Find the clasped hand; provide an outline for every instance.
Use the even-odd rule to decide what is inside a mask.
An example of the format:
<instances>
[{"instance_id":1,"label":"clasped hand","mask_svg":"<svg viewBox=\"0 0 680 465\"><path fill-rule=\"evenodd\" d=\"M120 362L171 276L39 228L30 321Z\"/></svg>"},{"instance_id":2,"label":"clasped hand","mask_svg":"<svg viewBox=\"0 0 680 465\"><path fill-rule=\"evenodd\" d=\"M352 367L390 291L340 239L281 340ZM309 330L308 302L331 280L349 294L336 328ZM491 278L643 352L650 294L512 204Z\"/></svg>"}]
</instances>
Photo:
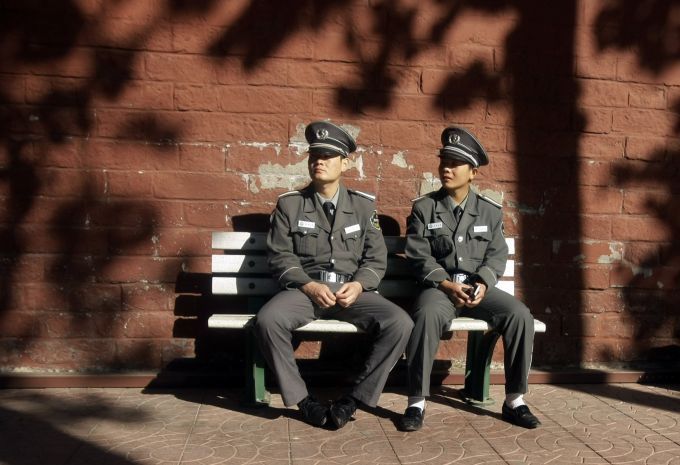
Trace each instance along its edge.
<instances>
[{"instance_id":1,"label":"clasped hand","mask_svg":"<svg viewBox=\"0 0 680 465\"><path fill-rule=\"evenodd\" d=\"M467 284L459 283L448 280L439 283L438 289L439 289L445 293L457 308L464 306L471 308L477 306L484 298L487 288L485 284L481 282L477 283L480 289L476 297L473 298L468 295L466 291L474 287Z\"/></svg>"},{"instance_id":2,"label":"clasped hand","mask_svg":"<svg viewBox=\"0 0 680 465\"><path fill-rule=\"evenodd\" d=\"M310 282L300 287L300 290L304 293L317 305L321 308L329 308L337 304L342 308L346 308L355 303L363 288L361 284L357 282L352 282L344 283L340 289L334 294L326 284L317 282Z\"/></svg>"}]
</instances>

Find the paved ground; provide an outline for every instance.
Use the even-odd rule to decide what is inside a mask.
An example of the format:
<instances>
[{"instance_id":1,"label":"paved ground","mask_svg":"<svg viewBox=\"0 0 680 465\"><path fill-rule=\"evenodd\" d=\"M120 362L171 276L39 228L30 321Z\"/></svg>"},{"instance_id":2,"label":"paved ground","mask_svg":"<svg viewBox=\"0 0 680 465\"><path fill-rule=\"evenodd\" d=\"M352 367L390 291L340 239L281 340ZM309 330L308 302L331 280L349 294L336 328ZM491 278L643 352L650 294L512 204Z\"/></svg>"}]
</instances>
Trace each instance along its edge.
<instances>
[{"instance_id":1,"label":"paved ground","mask_svg":"<svg viewBox=\"0 0 680 465\"><path fill-rule=\"evenodd\" d=\"M455 387L442 387L429 404L425 427L417 433L401 433L395 427L395 421L406 405L404 397L400 392L385 392L377 409L359 411L355 419L339 432L310 427L298 419L297 411L283 408L280 397L274 394L272 408L249 410L239 407L237 391L189 390L144 393L138 389L88 389L0 390L0 463L10 465L201 464L438 464L514 463L553 464L680 464L680 386L611 385L534 385L528 399L533 411L543 420L543 428L525 431L500 420L500 405L492 405L486 410L470 407L458 400ZM316 392L322 398L333 398L338 393L325 389ZM492 395L501 399L502 386L492 386Z\"/></svg>"}]
</instances>

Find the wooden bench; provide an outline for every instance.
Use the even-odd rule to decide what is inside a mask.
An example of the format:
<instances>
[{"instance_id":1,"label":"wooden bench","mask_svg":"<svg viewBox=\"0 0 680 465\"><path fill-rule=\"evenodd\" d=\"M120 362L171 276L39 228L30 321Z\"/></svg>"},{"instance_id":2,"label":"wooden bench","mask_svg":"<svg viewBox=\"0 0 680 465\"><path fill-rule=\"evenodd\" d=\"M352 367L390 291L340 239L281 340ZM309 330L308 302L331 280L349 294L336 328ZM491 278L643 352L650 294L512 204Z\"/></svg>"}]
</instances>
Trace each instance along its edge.
<instances>
[{"instance_id":1,"label":"wooden bench","mask_svg":"<svg viewBox=\"0 0 680 465\"><path fill-rule=\"evenodd\" d=\"M229 330L248 329L246 353L246 404L269 404L269 393L265 390L264 377L265 364L249 327L257 311L274 294L280 291L280 287L269 271L266 255L266 234L243 232L213 232L212 237L212 295L247 296L247 307L244 314L214 314L208 318L208 328ZM455 318L448 331L469 331L466 359L464 397L470 402L481 403L494 402L489 397L490 366L494 348L500 335L490 329L485 321L468 318ZM387 273L379 287L380 294L388 298L410 298L416 296L419 290L403 254L405 242L405 237L386 236L385 240L389 251ZM317 320L297 329L301 332L336 333L356 333L361 331L352 324L336 320ZM509 257L504 275L496 286L514 295L514 239L508 237ZM535 332L545 332L546 327L544 323L534 319Z\"/></svg>"}]
</instances>

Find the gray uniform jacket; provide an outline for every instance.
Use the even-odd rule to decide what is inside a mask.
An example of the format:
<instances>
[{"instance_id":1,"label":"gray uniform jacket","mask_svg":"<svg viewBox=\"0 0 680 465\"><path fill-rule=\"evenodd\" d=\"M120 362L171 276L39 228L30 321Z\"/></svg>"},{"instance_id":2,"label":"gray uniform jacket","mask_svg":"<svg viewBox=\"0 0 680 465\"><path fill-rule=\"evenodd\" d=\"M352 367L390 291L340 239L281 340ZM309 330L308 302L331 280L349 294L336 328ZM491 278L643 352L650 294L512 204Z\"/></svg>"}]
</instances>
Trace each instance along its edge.
<instances>
[{"instance_id":1,"label":"gray uniform jacket","mask_svg":"<svg viewBox=\"0 0 680 465\"><path fill-rule=\"evenodd\" d=\"M333 227L331 228L311 185L304 189L287 193L280 196L271 218L271 226L267 238L269 266L283 288L297 288L314 280L308 274L320 271L329 271L353 275L352 281L358 281L365 290L375 290L384 275L387 261L387 250L378 222L374 199L371 195L347 189L341 185Z\"/></svg>"},{"instance_id":2,"label":"gray uniform jacket","mask_svg":"<svg viewBox=\"0 0 680 465\"><path fill-rule=\"evenodd\" d=\"M489 287L495 285L504 271L508 253L508 249L503 233L501 208L498 204L470 190L464 212L459 226L456 222L453 212L453 204L444 188L415 199L407 224L407 238L405 252L415 272L417 278L426 286L436 287L455 273L477 274Z\"/></svg>"}]
</instances>

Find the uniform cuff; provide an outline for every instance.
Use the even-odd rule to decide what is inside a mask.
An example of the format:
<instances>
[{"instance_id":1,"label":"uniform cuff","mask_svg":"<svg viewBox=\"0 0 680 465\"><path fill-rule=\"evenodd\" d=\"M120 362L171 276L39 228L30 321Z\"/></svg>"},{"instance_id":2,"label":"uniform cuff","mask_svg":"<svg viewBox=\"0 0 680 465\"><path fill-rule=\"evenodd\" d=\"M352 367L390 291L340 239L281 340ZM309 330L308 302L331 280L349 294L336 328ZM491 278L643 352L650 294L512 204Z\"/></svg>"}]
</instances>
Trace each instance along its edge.
<instances>
[{"instance_id":1,"label":"uniform cuff","mask_svg":"<svg viewBox=\"0 0 680 465\"><path fill-rule=\"evenodd\" d=\"M488 267L484 266L477 271L477 275L483 280L485 284L489 287L495 286L498 280L495 273Z\"/></svg>"}]
</instances>

